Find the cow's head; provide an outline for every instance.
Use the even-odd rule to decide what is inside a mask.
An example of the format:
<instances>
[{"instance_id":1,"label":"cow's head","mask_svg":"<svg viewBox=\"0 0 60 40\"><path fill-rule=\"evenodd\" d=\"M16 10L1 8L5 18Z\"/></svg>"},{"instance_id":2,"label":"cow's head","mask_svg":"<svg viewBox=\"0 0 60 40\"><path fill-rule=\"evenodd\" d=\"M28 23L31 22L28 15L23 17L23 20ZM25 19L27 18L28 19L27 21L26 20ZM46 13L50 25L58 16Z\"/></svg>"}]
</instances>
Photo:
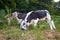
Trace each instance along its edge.
<instances>
[{"instance_id":1,"label":"cow's head","mask_svg":"<svg viewBox=\"0 0 60 40\"><path fill-rule=\"evenodd\" d=\"M14 12L13 11L12 16L17 17L17 16L19 12Z\"/></svg>"},{"instance_id":2,"label":"cow's head","mask_svg":"<svg viewBox=\"0 0 60 40\"><path fill-rule=\"evenodd\" d=\"M29 19L28 19L30 15L33 11L29 12L28 12L24 20L21 24L20 28L24 30L27 30L28 26L29 28L30 22L29 24Z\"/></svg>"},{"instance_id":3,"label":"cow's head","mask_svg":"<svg viewBox=\"0 0 60 40\"><path fill-rule=\"evenodd\" d=\"M28 21L23 21L21 24L20 28L23 30L27 30L30 24L31 23L26 22Z\"/></svg>"}]
</instances>

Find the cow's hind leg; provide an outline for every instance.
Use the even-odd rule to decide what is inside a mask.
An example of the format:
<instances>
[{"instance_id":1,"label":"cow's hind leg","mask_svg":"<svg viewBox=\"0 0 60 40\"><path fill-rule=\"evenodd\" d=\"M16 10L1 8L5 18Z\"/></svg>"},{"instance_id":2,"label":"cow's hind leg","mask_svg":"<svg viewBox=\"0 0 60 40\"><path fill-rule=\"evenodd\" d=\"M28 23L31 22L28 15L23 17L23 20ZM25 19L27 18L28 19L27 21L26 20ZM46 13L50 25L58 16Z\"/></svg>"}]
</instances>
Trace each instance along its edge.
<instances>
[{"instance_id":1,"label":"cow's hind leg","mask_svg":"<svg viewBox=\"0 0 60 40\"><path fill-rule=\"evenodd\" d=\"M51 17L49 13L47 13L46 21L49 23L51 30L56 29L55 25L54 24L53 20L51 20Z\"/></svg>"},{"instance_id":2,"label":"cow's hind leg","mask_svg":"<svg viewBox=\"0 0 60 40\"><path fill-rule=\"evenodd\" d=\"M53 28L52 24L50 20L47 20L48 24L49 23L51 30L53 30Z\"/></svg>"},{"instance_id":3,"label":"cow's hind leg","mask_svg":"<svg viewBox=\"0 0 60 40\"><path fill-rule=\"evenodd\" d=\"M48 20L47 22L49 23L51 30L56 29L55 25L54 24L53 20Z\"/></svg>"},{"instance_id":4,"label":"cow's hind leg","mask_svg":"<svg viewBox=\"0 0 60 40\"><path fill-rule=\"evenodd\" d=\"M54 24L53 20L51 20L51 23L54 29L56 29L55 25Z\"/></svg>"}]
</instances>

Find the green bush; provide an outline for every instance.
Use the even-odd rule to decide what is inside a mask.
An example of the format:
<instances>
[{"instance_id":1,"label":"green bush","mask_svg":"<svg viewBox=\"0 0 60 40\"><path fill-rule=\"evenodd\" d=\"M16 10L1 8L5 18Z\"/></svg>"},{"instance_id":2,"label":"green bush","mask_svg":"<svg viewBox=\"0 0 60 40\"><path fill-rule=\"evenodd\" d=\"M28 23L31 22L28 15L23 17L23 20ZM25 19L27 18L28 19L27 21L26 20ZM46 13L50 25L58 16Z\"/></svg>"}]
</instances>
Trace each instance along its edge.
<instances>
[{"instance_id":1,"label":"green bush","mask_svg":"<svg viewBox=\"0 0 60 40\"><path fill-rule=\"evenodd\" d=\"M0 25L0 29L4 29L3 28L7 29L8 27L8 25L3 23L1 24Z\"/></svg>"},{"instance_id":2,"label":"green bush","mask_svg":"<svg viewBox=\"0 0 60 40\"><path fill-rule=\"evenodd\" d=\"M14 19L12 20L11 21L11 26L14 25L12 26L17 26L18 25L18 21Z\"/></svg>"},{"instance_id":3,"label":"green bush","mask_svg":"<svg viewBox=\"0 0 60 40\"><path fill-rule=\"evenodd\" d=\"M1 9L0 12L0 20L3 19L4 19L6 13L4 9Z\"/></svg>"}]
</instances>

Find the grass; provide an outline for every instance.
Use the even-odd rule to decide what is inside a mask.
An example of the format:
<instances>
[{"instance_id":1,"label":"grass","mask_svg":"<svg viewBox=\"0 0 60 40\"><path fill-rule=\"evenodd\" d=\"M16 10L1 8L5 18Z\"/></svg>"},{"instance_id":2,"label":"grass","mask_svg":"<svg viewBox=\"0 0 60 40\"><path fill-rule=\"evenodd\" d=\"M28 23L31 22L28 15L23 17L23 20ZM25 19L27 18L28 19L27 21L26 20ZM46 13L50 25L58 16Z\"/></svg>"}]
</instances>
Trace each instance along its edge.
<instances>
[{"instance_id":1,"label":"grass","mask_svg":"<svg viewBox=\"0 0 60 40\"><path fill-rule=\"evenodd\" d=\"M14 26L15 25L9 26L7 26L7 28L0 29L0 37L1 39L0 40L60 40L60 21L59 23L60 19L60 16L52 16L53 21L54 20L56 28L58 29L54 30L50 30L49 24L45 22L39 22L35 30L33 26L29 26L31 27L31 29L24 31L19 28L20 27L16 25ZM33 28L32 29L32 27L33 27ZM3 37L2 38L2 36L3 36Z\"/></svg>"}]
</instances>

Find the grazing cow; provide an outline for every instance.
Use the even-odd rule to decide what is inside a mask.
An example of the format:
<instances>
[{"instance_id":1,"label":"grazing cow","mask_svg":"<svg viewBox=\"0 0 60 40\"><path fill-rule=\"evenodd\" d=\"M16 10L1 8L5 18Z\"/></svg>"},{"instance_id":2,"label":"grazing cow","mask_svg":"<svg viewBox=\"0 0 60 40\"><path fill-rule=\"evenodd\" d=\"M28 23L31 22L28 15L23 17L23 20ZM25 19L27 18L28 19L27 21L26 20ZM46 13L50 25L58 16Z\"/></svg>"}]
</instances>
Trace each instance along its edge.
<instances>
[{"instance_id":1,"label":"grazing cow","mask_svg":"<svg viewBox=\"0 0 60 40\"><path fill-rule=\"evenodd\" d=\"M52 20L48 10L38 10L36 11L32 11L28 12L25 18L22 22L20 28L24 30L28 30L26 29L30 26L28 25L34 24L35 27L40 19L40 22L42 20L46 20L49 24L52 31L54 27L55 30L56 28L54 24L53 20Z\"/></svg>"},{"instance_id":2,"label":"grazing cow","mask_svg":"<svg viewBox=\"0 0 60 40\"><path fill-rule=\"evenodd\" d=\"M6 17L8 21L8 24L9 26L11 21L14 17L18 22L19 25L21 21L24 20L24 19L26 15L27 14L23 14L19 12L16 11L11 14L13 15L8 15L4 17Z\"/></svg>"},{"instance_id":3,"label":"grazing cow","mask_svg":"<svg viewBox=\"0 0 60 40\"><path fill-rule=\"evenodd\" d=\"M24 19L26 15L25 13L23 14L18 12L14 12L13 11L12 16L16 18L19 24L22 20L24 20Z\"/></svg>"}]
</instances>

